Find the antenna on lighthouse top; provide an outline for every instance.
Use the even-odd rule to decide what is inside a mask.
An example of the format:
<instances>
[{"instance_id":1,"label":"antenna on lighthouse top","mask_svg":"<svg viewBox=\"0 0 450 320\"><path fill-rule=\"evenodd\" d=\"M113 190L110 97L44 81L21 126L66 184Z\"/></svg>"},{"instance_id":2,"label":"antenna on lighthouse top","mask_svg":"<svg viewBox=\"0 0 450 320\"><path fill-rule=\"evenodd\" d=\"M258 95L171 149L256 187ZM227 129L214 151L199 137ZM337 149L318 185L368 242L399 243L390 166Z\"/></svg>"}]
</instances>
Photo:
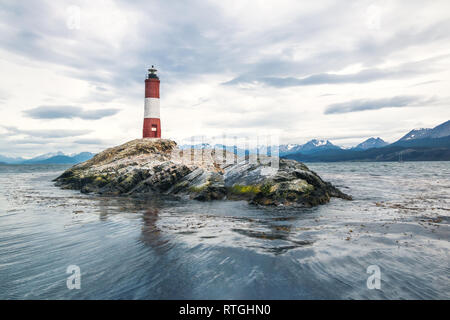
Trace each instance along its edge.
<instances>
[{"instance_id":1,"label":"antenna on lighthouse top","mask_svg":"<svg viewBox=\"0 0 450 320\"><path fill-rule=\"evenodd\" d=\"M157 72L157 68L156 70L153 65L152 65L150 69L148 69L148 78L151 79L149 78L154 78L159 79L156 73Z\"/></svg>"}]
</instances>

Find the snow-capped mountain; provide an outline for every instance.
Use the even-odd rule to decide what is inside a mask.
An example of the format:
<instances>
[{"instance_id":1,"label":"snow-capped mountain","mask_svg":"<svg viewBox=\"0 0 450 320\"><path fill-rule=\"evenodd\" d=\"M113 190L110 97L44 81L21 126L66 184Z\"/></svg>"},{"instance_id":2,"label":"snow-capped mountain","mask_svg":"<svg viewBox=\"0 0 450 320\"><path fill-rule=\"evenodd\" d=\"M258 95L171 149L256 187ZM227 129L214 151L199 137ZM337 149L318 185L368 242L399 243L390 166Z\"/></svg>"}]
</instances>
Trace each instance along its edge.
<instances>
[{"instance_id":1,"label":"snow-capped mountain","mask_svg":"<svg viewBox=\"0 0 450 320\"><path fill-rule=\"evenodd\" d=\"M389 144L379 137L375 138L372 137L368 139L359 144L355 147L353 148L356 150L365 150L373 148L379 148L387 145Z\"/></svg>"},{"instance_id":2,"label":"snow-capped mountain","mask_svg":"<svg viewBox=\"0 0 450 320\"><path fill-rule=\"evenodd\" d=\"M443 137L450 136L450 120L447 121L437 126L432 129L427 137L428 138L439 138Z\"/></svg>"},{"instance_id":3,"label":"snow-capped mountain","mask_svg":"<svg viewBox=\"0 0 450 320\"><path fill-rule=\"evenodd\" d=\"M333 144L328 140L320 140L314 139L307 142L307 143L303 145L300 151L302 153L307 154L323 150L337 149L341 148Z\"/></svg>"},{"instance_id":4,"label":"snow-capped mountain","mask_svg":"<svg viewBox=\"0 0 450 320\"><path fill-rule=\"evenodd\" d=\"M310 154L319 151L336 149L335 150L341 149L340 147L333 144L328 140L323 140L313 139L302 145L296 144L280 145L279 152L281 156L298 153L306 154Z\"/></svg>"},{"instance_id":5,"label":"snow-capped mountain","mask_svg":"<svg viewBox=\"0 0 450 320\"><path fill-rule=\"evenodd\" d=\"M279 150L279 155L282 156L290 154L299 153L309 154L317 151L333 149L341 149L327 140L323 140L313 139L304 144L287 144L278 146ZM238 146L235 150L235 146L226 146L219 144L213 146L207 142L202 144L198 144L192 145L186 144L180 145L179 149L189 149L193 147L195 149L201 149L218 148L220 149L225 148L229 152L237 152L238 155L241 156L245 155L246 151L242 146ZM250 154L254 154L258 152L257 148L255 147L247 150ZM259 152L263 153L267 152L267 146L260 146ZM273 149L276 146L272 146Z\"/></svg>"},{"instance_id":6,"label":"snow-capped mountain","mask_svg":"<svg viewBox=\"0 0 450 320\"><path fill-rule=\"evenodd\" d=\"M429 134L431 130L432 129L425 128L422 128L418 129L414 129L409 132L398 141L403 141L415 139L419 139L426 138Z\"/></svg>"},{"instance_id":7,"label":"snow-capped mountain","mask_svg":"<svg viewBox=\"0 0 450 320\"><path fill-rule=\"evenodd\" d=\"M433 128L426 128L416 129L412 130L402 137L399 141L404 141L417 139L434 138L440 138L448 136L450 136L450 120L447 121Z\"/></svg>"},{"instance_id":8,"label":"snow-capped mountain","mask_svg":"<svg viewBox=\"0 0 450 320\"><path fill-rule=\"evenodd\" d=\"M280 145L279 148L279 153L281 156L284 155L296 153L300 152L300 150L303 145L299 144L288 144L286 145Z\"/></svg>"},{"instance_id":9,"label":"snow-capped mountain","mask_svg":"<svg viewBox=\"0 0 450 320\"><path fill-rule=\"evenodd\" d=\"M53 153L49 153L38 156L21 162L23 164L74 164L78 163L83 162L92 158L95 154L88 152L83 152L76 154L71 155L67 155L62 152L57 152Z\"/></svg>"},{"instance_id":10,"label":"snow-capped mountain","mask_svg":"<svg viewBox=\"0 0 450 320\"><path fill-rule=\"evenodd\" d=\"M63 152L59 151L57 152L53 152L47 153L34 157L28 160L37 161L44 160L57 156L65 156L65 154Z\"/></svg>"}]
</instances>

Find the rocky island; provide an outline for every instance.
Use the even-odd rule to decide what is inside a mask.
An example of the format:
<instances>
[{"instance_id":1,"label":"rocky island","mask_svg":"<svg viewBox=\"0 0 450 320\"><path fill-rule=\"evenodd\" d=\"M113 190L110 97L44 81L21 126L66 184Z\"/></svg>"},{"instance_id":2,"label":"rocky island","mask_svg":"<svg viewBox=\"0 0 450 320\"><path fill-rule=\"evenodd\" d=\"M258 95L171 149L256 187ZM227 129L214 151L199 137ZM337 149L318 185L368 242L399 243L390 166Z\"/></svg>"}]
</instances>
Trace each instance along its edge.
<instances>
[{"instance_id":1,"label":"rocky island","mask_svg":"<svg viewBox=\"0 0 450 320\"><path fill-rule=\"evenodd\" d=\"M246 200L253 204L266 205L286 205L308 207L327 203L332 196L349 200L352 197L340 191L330 183L324 181L304 164L294 160L280 159L277 168L270 167L269 157L259 156L252 161L221 150L211 149L192 150L179 149L174 141L163 139L136 139L116 147L107 149L99 153L89 160L71 167L55 179L56 185L68 189L77 189L84 193L94 193L106 195L121 195L145 197L155 195L171 195L203 201L224 199L235 200Z\"/></svg>"}]
</instances>

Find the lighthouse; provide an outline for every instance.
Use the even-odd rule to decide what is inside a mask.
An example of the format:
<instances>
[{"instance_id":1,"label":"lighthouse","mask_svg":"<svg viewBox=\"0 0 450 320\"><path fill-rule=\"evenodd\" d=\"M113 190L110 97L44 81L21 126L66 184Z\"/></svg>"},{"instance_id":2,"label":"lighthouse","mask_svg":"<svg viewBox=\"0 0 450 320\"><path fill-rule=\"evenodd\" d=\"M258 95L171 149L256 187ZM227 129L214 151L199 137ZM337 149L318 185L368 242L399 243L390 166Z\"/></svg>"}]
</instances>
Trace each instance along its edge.
<instances>
[{"instance_id":1,"label":"lighthouse","mask_svg":"<svg viewBox=\"0 0 450 320\"><path fill-rule=\"evenodd\" d=\"M152 64L152 68L148 69L148 75L146 80L145 78L145 96L144 117L143 134L143 138L161 138L160 108L160 96L159 91L160 85L160 81L156 73L157 71Z\"/></svg>"}]
</instances>

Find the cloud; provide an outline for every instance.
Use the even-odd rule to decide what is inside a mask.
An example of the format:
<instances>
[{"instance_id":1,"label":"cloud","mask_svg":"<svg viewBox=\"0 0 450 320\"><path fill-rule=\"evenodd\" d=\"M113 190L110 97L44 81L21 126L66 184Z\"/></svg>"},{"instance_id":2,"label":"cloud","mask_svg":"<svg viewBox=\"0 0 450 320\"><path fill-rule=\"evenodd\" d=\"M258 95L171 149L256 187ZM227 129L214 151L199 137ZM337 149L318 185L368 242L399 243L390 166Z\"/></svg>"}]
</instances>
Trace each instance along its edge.
<instances>
[{"instance_id":1,"label":"cloud","mask_svg":"<svg viewBox=\"0 0 450 320\"><path fill-rule=\"evenodd\" d=\"M361 99L349 101L348 102L332 104L327 107L324 113L327 114L335 114L355 112L369 110L376 110L386 108L397 108L401 107L422 106L426 106L434 103L438 99L434 98L425 98L418 96L394 96L396 97L377 99Z\"/></svg>"},{"instance_id":2,"label":"cloud","mask_svg":"<svg viewBox=\"0 0 450 320\"><path fill-rule=\"evenodd\" d=\"M186 76L194 76L232 71L239 74L234 78L252 81L268 75L279 77L302 77L314 74L321 74L344 68L350 64L360 62L369 66L383 61L384 57L408 47L427 44L448 38L449 21L435 21L420 28L403 27L393 30L380 39L372 34L361 36L359 30L352 30L354 24L367 13L365 7L358 13L334 1L310 5L291 3L281 4L278 8L262 5L242 5L241 11L236 12L219 4L192 1L188 3L155 3L151 1L141 1L130 4L124 1L116 1L103 8L96 4L89 5L85 4L81 7L82 23L80 29L76 31L66 28L65 5L55 5L50 2L28 5L18 3L3 8L8 14L2 16L7 26L0 45L7 50L41 61L70 68L66 73L74 77L90 81L99 85L110 84L117 88L141 82L146 65L149 58L162 69L167 81ZM334 36L344 37L341 31L354 31L344 35L356 37L349 46L343 45L333 46ZM302 48L310 43L315 44L316 39L320 39L320 48ZM297 51L305 52L300 59L295 57ZM159 18L148 20L147 12ZM53 17L43 22L42 16ZM148 46L148 37L152 38L152 45ZM290 12L286 7L295 7ZM261 13L266 14L261 21ZM101 52L110 52L106 56Z\"/></svg>"},{"instance_id":3,"label":"cloud","mask_svg":"<svg viewBox=\"0 0 450 320\"><path fill-rule=\"evenodd\" d=\"M304 86L328 84L364 83L380 80L401 79L441 70L432 64L449 57L449 55L440 55L428 59L405 63L395 67L387 68L367 68L355 73L344 74L330 73L326 73L314 74L303 78L289 77L265 77L253 79L246 77L239 77L224 83L224 85L232 85L250 83L259 83L275 87L281 87Z\"/></svg>"},{"instance_id":4,"label":"cloud","mask_svg":"<svg viewBox=\"0 0 450 320\"><path fill-rule=\"evenodd\" d=\"M65 119L80 118L86 120L97 120L109 116L111 116L119 112L119 109L107 108L109 109L85 110L81 107L71 106L40 106L35 108L26 110L24 112L27 116L36 119Z\"/></svg>"},{"instance_id":5,"label":"cloud","mask_svg":"<svg viewBox=\"0 0 450 320\"><path fill-rule=\"evenodd\" d=\"M450 76L449 58L432 60L433 55L450 52L450 37L449 2L437 0L430 4L417 1L383 1L374 12L371 2L326 0L313 2L280 0L276 5L264 2L229 2L193 0L188 2L170 2L147 0L128 1L120 0L58 2L42 0L30 2L4 1L0 4L0 63L3 73L9 75L0 79L0 117L6 123L20 127L30 141L33 134L49 136L79 134L85 132L65 132L53 128L76 129L91 129L93 133L85 137L61 139L53 138L58 147L42 145L35 149L41 154L55 147L70 153L97 146L95 139L107 139L108 146L141 136L143 105L143 83L146 67L156 64L161 81L161 113L164 137L175 138L197 134L214 135L232 128L236 132L262 131L272 127L280 128L285 141L295 142L303 137L334 136L347 129L349 134L364 134L368 129L377 136L393 127L408 130L419 121L430 126L442 117L448 118L450 108L441 105L424 114L421 109L403 108L344 114L337 119L324 115L323 107L353 99L372 101L399 96L431 96L445 92ZM79 5L81 15L80 29L67 28L68 5ZM5 145L0 152L16 149L16 145ZM80 127L67 127L68 119L78 119L72 122ZM118 113L118 107L121 117L103 118ZM90 110L88 106L97 106L101 110ZM24 101L31 101L32 105L24 106ZM108 121L81 121L101 119ZM410 87L417 83L427 84Z\"/></svg>"},{"instance_id":6,"label":"cloud","mask_svg":"<svg viewBox=\"0 0 450 320\"><path fill-rule=\"evenodd\" d=\"M55 129L49 130L43 129L27 130L19 129L15 127L3 126L8 132L7 135L12 136L20 135L24 135L32 137L49 138L61 138L74 137L84 135L93 131L91 130L83 130L61 129Z\"/></svg>"},{"instance_id":7,"label":"cloud","mask_svg":"<svg viewBox=\"0 0 450 320\"><path fill-rule=\"evenodd\" d=\"M263 127L267 130L270 129L274 129L285 128L293 125L292 120L292 115L288 113L281 113L263 112L265 113L260 113L246 114L244 118L239 114L226 114L225 116L218 119L210 119L204 122L204 125L212 128L223 127L227 128L225 132L230 129L234 129L234 130L242 128L255 130L253 129Z\"/></svg>"},{"instance_id":8,"label":"cloud","mask_svg":"<svg viewBox=\"0 0 450 320\"><path fill-rule=\"evenodd\" d=\"M428 80L430 81L421 82L410 86L413 87L424 85L436 83L441 81L439 80Z\"/></svg>"},{"instance_id":9,"label":"cloud","mask_svg":"<svg viewBox=\"0 0 450 320\"><path fill-rule=\"evenodd\" d=\"M104 144L104 141L101 139L89 138L85 138L87 139L82 139L74 140L73 143L80 144L95 145L99 145Z\"/></svg>"}]
</instances>

